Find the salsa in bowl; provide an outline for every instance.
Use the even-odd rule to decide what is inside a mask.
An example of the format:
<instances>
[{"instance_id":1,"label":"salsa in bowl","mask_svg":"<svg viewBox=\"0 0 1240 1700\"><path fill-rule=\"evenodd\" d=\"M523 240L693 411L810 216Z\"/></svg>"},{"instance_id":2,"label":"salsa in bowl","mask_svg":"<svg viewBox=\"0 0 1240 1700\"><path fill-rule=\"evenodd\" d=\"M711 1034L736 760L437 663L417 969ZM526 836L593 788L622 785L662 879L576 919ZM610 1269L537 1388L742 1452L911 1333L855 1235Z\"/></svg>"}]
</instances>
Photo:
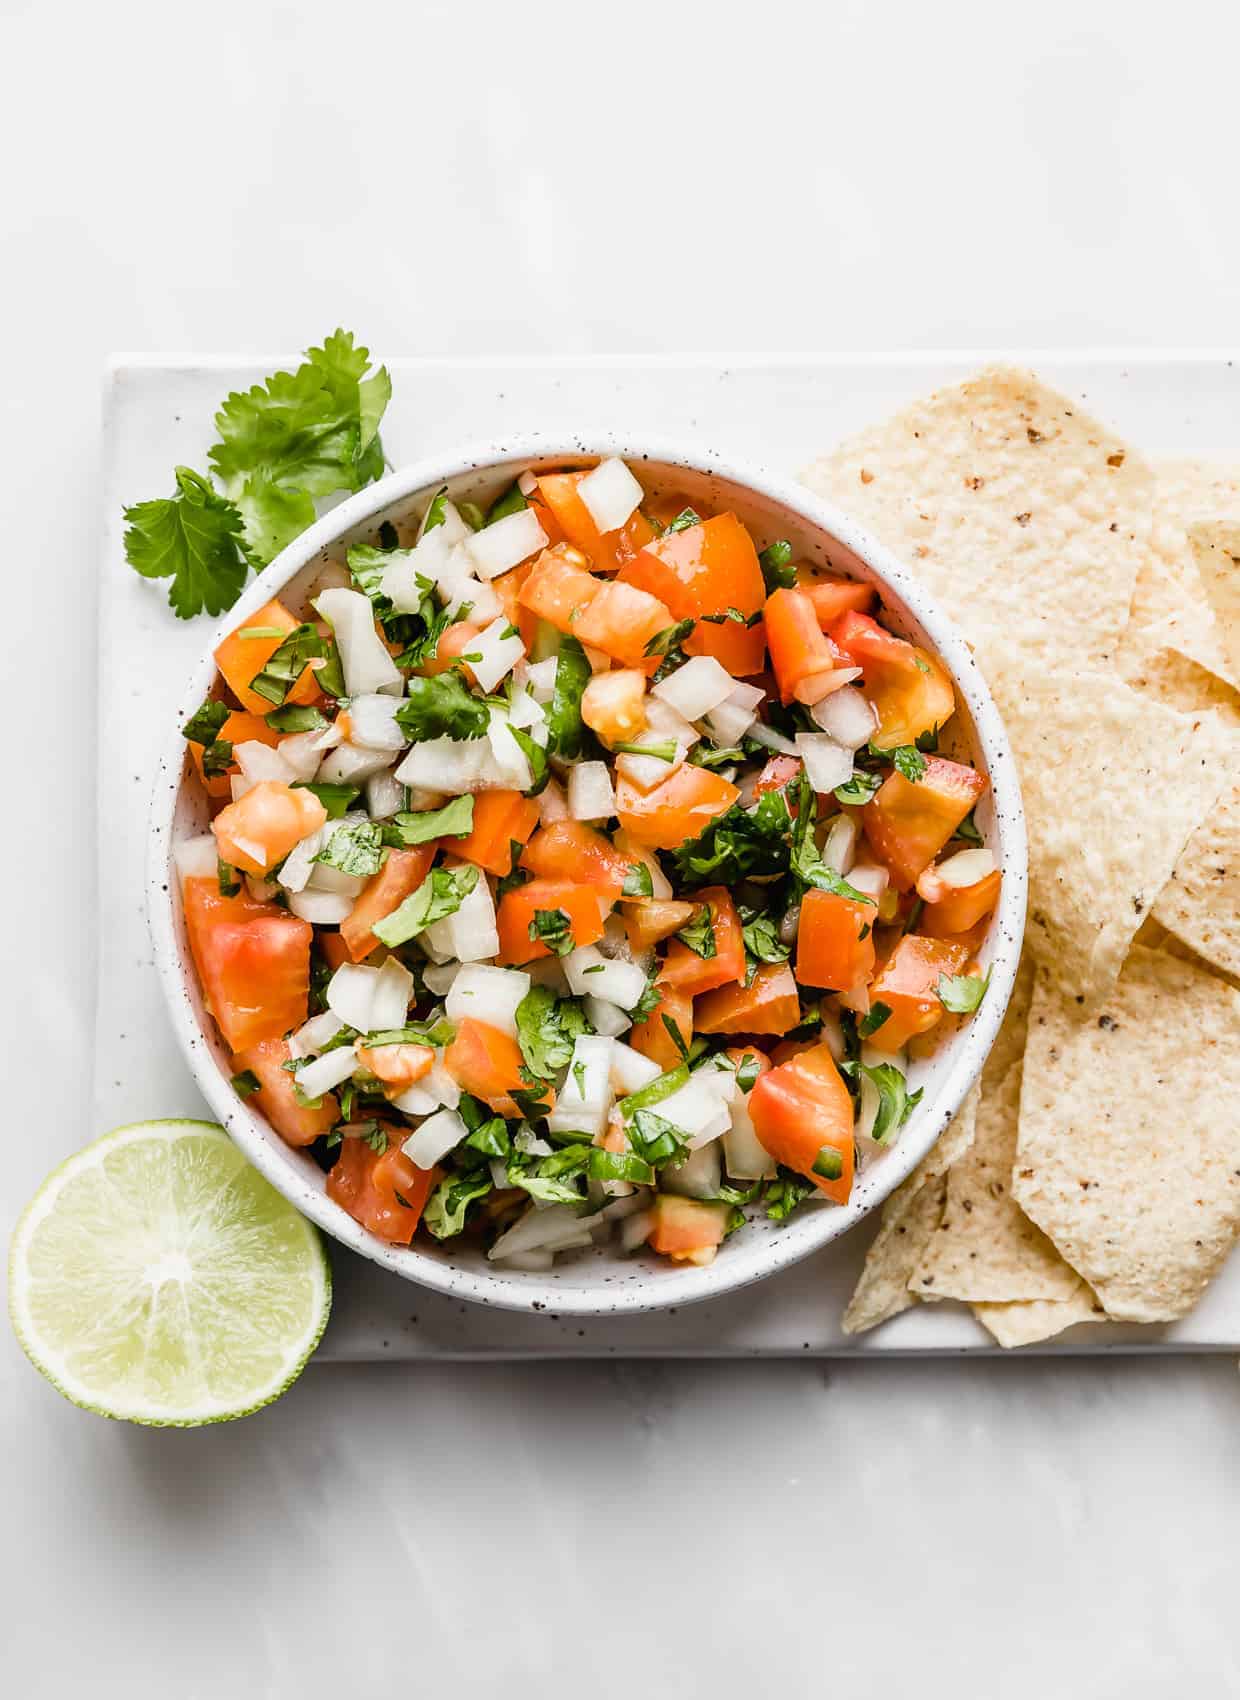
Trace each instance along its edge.
<instances>
[{"instance_id":1,"label":"salsa in bowl","mask_svg":"<svg viewBox=\"0 0 1240 1700\"><path fill-rule=\"evenodd\" d=\"M412 1279L489 1303L586 1313L676 1304L753 1280L833 1239L888 1193L928 1149L959 1105L997 1029L1018 957L1026 874L1019 796L1001 725L964 644L878 544L796 487L669 449L528 442L394 475L324 518L262 574L211 648L170 739L156 799L151 896L157 955L196 1077L233 1135L278 1187L338 1238Z\"/></svg>"}]
</instances>

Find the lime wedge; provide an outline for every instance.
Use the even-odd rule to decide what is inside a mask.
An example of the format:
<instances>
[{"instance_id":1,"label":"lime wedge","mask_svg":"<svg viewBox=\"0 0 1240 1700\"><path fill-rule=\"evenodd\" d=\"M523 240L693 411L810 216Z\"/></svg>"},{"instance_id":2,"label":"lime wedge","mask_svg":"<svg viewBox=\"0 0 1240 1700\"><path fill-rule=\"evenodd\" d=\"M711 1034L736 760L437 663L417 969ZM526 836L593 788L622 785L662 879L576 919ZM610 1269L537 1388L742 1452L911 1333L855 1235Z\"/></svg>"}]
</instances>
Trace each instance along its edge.
<instances>
[{"instance_id":1,"label":"lime wedge","mask_svg":"<svg viewBox=\"0 0 1240 1700\"><path fill-rule=\"evenodd\" d=\"M272 1401L294 1381L322 1335L330 1310L330 1270L319 1233L248 1163L219 1126L194 1120L137 1123L104 1135L53 1171L29 1205L15 1229L10 1262L10 1314L20 1343L33 1363L69 1400L102 1415L146 1424L188 1426L238 1418Z\"/></svg>"}]
</instances>

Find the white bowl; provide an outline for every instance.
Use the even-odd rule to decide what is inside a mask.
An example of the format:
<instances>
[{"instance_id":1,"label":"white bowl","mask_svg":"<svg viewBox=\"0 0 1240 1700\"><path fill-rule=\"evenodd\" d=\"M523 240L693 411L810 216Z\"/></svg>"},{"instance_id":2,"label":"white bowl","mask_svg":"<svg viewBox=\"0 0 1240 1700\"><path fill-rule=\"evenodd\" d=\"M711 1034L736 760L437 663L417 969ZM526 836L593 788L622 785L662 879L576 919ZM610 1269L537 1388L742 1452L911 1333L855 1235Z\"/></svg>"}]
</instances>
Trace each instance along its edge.
<instances>
[{"instance_id":1,"label":"white bowl","mask_svg":"<svg viewBox=\"0 0 1240 1700\"><path fill-rule=\"evenodd\" d=\"M933 1146L977 1076L996 1034L1015 978L1024 923L1027 877L1025 827L1015 765L1001 720L965 641L907 569L861 527L796 484L704 451L662 442L634 442L602 432L573 440L532 434L425 460L392 474L337 506L292 544L255 580L213 634L167 727L155 786L147 898L156 960L177 1036L200 1090L247 1157L289 1200L341 1243L407 1279L459 1298L511 1309L548 1309L564 1315L603 1315L646 1310L714 1297L785 1268L851 1229L896 1187ZM342 559L345 545L372 537L382 521L402 519L446 483L452 495L492 498L525 466L570 466L617 454L633 465L648 488L676 490L706 510L734 507L763 542L787 536L804 559L878 586L891 624L941 657L954 678L958 696L956 739L991 781L977 821L1003 872L1002 896L981 955L992 977L979 1013L909 1071L910 1086L925 1091L894 1147L861 1171L847 1206L809 1201L784 1225L759 1215L726 1241L709 1267L672 1266L646 1252L627 1258L609 1247L569 1254L548 1273L507 1272L487 1263L484 1251L455 1242L394 1248L373 1236L326 1196L324 1174L308 1154L288 1147L231 1088L229 1055L206 1017L189 954L172 860L172 845L205 829L205 801L191 773L180 728L214 681L213 650L220 639L278 593L298 612L306 589L327 560Z\"/></svg>"}]
</instances>

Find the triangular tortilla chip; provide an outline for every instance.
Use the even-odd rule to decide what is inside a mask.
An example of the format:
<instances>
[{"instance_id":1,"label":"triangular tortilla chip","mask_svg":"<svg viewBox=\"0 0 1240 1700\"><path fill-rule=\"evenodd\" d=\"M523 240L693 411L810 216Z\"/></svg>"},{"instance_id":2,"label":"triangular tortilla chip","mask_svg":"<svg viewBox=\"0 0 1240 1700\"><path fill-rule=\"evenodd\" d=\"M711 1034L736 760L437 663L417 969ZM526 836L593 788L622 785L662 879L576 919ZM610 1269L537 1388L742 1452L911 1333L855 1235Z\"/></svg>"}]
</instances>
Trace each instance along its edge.
<instances>
[{"instance_id":1,"label":"triangular tortilla chip","mask_svg":"<svg viewBox=\"0 0 1240 1700\"><path fill-rule=\"evenodd\" d=\"M1074 1291L1067 1298L1034 1300L1010 1303L977 1303L972 1306L974 1315L989 1331L1000 1346L1008 1349L1031 1345L1056 1336L1077 1323L1106 1321L1105 1312L1085 1282L1078 1280Z\"/></svg>"}]
</instances>

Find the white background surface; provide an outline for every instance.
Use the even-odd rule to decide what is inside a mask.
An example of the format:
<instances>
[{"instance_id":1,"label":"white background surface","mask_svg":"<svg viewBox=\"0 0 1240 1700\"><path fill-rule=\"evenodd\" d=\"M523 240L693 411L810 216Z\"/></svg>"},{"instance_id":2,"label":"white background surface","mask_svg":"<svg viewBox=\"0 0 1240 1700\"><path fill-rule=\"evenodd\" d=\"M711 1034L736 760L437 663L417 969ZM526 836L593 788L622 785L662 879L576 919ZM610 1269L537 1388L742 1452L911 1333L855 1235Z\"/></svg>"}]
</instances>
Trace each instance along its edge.
<instances>
[{"instance_id":1,"label":"white background surface","mask_svg":"<svg viewBox=\"0 0 1240 1700\"><path fill-rule=\"evenodd\" d=\"M93 982L92 772L99 370L111 348L293 349L344 321L384 355L1236 343L1240 229L1234 213L1236 13L1214 4L868 5L505 5L21 4L0 0L0 261L5 319L0 518L6 551L6 800L0 871L9 900L0 1004L9 1115L0 1192L5 1228L47 1166L82 1140ZM1240 1388L1231 1362L461 1367L313 1370L283 1403L246 1423L199 1434L133 1432L82 1417L37 1382L6 1335L0 1355L7 1446L0 1488L4 1674L22 1696L311 1696L394 1688L474 1694L780 1693L1143 1696L1240 1693L1234 1503L1240 1472Z\"/></svg>"}]
</instances>

